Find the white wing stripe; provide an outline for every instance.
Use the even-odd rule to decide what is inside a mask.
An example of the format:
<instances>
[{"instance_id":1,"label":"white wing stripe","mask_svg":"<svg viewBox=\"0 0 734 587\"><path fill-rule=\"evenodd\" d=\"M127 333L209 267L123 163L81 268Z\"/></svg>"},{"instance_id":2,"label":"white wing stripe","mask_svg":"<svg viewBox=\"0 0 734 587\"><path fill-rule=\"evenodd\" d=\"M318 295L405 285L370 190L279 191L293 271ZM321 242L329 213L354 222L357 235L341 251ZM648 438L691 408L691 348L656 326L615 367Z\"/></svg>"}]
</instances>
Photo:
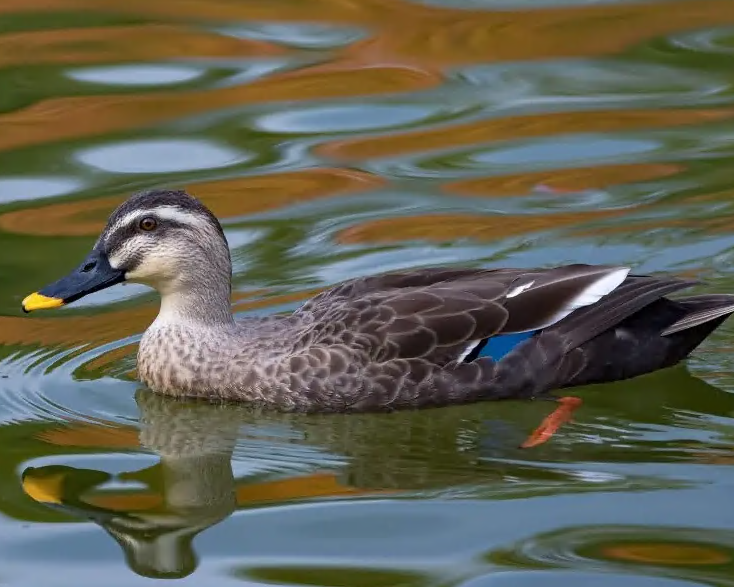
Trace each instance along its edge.
<instances>
[{"instance_id":1,"label":"white wing stripe","mask_svg":"<svg viewBox=\"0 0 734 587\"><path fill-rule=\"evenodd\" d=\"M569 307L575 309L595 303L603 297L611 292L624 282L630 270L629 268L623 268L606 275L583 290L571 303Z\"/></svg>"},{"instance_id":2,"label":"white wing stripe","mask_svg":"<svg viewBox=\"0 0 734 587\"><path fill-rule=\"evenodd\" d=\"M554 324L567 316L577 309L596 303L603 297L613 291L625 281L631 268L621 268L605 275L584 289L567 305L557 312L544 327Z\"/></svg>"}]
</instances>

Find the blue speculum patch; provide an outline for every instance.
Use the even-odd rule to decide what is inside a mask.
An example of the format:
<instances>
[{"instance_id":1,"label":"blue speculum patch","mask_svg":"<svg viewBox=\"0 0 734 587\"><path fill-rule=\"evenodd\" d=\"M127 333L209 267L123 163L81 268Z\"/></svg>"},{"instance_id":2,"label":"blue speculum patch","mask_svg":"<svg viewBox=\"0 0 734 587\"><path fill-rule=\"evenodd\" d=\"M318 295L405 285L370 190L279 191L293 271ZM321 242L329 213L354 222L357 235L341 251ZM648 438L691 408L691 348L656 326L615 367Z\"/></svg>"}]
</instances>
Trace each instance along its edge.
<instances>
[{"instance_id":1,"label":"blue speculum patch","mask_svg":"<svg viewBox=\"0 0 734 587\"><path fill-rule=\"evenodd\" d=\"M479 352L476 358L483 357L491 357L494 361L498 361L511 351L517 345L531 337L539 331L529 331L525 332L497 336L490 338Z\"/></svg>"}]
</instances>

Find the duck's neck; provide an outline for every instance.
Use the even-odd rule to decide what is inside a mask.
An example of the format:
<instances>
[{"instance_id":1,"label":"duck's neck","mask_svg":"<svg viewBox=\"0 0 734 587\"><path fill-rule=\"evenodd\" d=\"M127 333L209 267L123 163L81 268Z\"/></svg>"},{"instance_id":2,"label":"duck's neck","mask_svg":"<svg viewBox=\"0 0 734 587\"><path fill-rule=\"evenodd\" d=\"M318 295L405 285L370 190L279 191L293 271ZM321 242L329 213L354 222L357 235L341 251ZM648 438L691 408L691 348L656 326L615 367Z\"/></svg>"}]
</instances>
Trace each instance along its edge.
<instances>
[{"instance_id":1,"label":"duck's neck","mask_svg":"<svg viewBox=\"0 0 734 587\"><path fill-rule=\"evenodd\" d=\"M199 285L195 287L178 288L161 292L161 303L159 313L155 323L160 324L193 325L214 328L231 326L234 322L230 304L231 292L229 281L225 284L209 283L205 286Z\"/></svg>"}]
</instances>

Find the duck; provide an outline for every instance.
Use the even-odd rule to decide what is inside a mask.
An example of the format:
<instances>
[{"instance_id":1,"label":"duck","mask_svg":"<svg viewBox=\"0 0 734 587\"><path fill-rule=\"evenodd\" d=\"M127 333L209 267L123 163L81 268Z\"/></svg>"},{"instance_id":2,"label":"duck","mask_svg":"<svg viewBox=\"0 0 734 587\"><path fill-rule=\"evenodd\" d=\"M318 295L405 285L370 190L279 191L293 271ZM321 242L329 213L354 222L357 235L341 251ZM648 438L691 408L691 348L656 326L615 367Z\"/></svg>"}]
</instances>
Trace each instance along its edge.
<instances>
[{"instance_id":1,"label":"duck","mask_svg":"<svg viewBox=\"0 0 734 587\"><path fill-rule=\"evenodd\" d=\"M539 268L425 267L367 275L341 282L311 297L291 313L234 318L231 308L232 263L227 239L219 219L202 202L182 189L158 189L134 193L113 211L87 257L67 275L22 299L25 313L67 305L90 294L124 282L144 283L160 294L159 313L141 337L137 353L138 379L154 392L181 398L199 398L215 402L242 402L283 411L317 413L345 413L438 407L491 400L550 400L557 406L521 446L528 448L546 442L582 403L575 395L556 395L557 390L625 380L675 365L682 361L734 312L734 295L716 294L668 297L698 282L670 275L637 275L627 266L576 264Z\"/></svg>"}]
</instances>

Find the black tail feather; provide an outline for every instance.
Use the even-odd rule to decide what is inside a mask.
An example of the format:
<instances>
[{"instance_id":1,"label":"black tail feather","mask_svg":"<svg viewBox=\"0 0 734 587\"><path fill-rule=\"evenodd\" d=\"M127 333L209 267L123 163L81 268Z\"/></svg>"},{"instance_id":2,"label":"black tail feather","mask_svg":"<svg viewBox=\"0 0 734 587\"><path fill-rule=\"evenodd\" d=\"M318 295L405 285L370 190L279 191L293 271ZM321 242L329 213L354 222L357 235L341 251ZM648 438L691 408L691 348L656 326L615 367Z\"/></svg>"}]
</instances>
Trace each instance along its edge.
<instances>
[{"instance_id":1,"label":"black tail feather","mask_svg":"<svg viewBox=\"0 0 734 587\"><path fill-rule=\"evenodd\" d=\"M677 300L678 304L687 310L686 315L682 318L671 325L662 332L663 337L669 335L686 330L711 321L723 316L726 317L734 312L734 296L722 294L715 294L711 295L703 295Z\"/></svg>"},{"instance_id":2,"label":"black tail feather","mask_svg":"<svg viewBox=\"0 0 734 587\"><path fill-rule=\"evenodd\" d=\"M568 364L582 365L581 369L561 369L561 372L573 373L561 387L570 387L626 379L675 365L684 359L734 312L734 296L720 295L705 295L673 300L661 298L648 305L622 321L616 326L589 340L568 356Z\"/></svg>"}]
</instances>

